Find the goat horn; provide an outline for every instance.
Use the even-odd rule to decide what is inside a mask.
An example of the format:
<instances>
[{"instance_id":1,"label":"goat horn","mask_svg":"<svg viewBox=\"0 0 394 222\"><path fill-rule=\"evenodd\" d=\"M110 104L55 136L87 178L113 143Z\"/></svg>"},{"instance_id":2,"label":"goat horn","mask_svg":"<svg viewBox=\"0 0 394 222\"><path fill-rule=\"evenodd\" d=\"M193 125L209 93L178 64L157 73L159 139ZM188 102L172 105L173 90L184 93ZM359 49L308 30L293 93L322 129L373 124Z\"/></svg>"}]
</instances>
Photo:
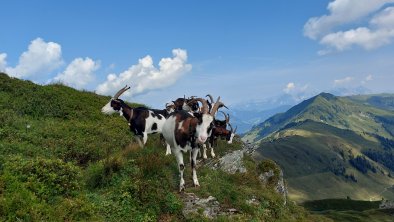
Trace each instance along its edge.
<instances>
[{"instance_id":1,"label":"goat horn","mask_svg":"<svg viewBox=\"0 0 394 222\"><path fill-rule=\"evenodd\" d=\"M202 107L201 110L203 114L208 114L209 110L208 109L208 105L206 100L201 98L196 98L193 100L200 101L202 103Z\"/></svg>"},{"instance_id":2,"label":"goat horn","mask_svg":"<svg viewBox=\"0 0 394 222\"><path fill-rule=\"evenodd\" d=\"M227 114L222 111L219 111L224 115L226 122L226 124L229 124L229 116L225 115Z\"/></svg>"},{"instance_id":3,"label":"goat horn","mask_svg":"<svg viewBox=\"0 0 394 222\"><path fill-rule=\"evenodd\" d=\"M236 126L234 131L234 135L235 134L237 130L237 126Z\"/></svg>"},{"instance_id":4,"label":"goat horn","mask_svg":"<svg viewBox=\"0 0 394 222\"><path fill-rule=\"evenodd\" d=\"M126 86L128 85L125 86L125 87L121 89L115 94L113 98L116 99L118 99L119 96L129 89L131 88Z\"/></svg>"},{"instance_id":5,"label":"goat horn","mask_svg":"<svg viewBox=\"0 0 394 222\"><path fill-rule=\"evenodd\" d=\"M229 109L227 106L222 103L221 103L219 107L219 108L224 107L227 109Z\"/></svg>"},{"instance_id":6,"label":"goat horn","mask_svg":"<svg viewBox=\"0 0 394 222\"><path fill-rule=\"evenodd\" d=\"M211 110L210 115L215 116L215 114L217 111L220 105L224 105L223 103L218 100L220 100L220 96L218 97L216 102Z\"/></svg>"},{"instance_id":7,"label":"goat horn","mask_svg":"<svg viewBox=\"0 0 394 222\"><path fill-rule=\"evenodd\" d=\"M233 128L229 122L228 124L232 133L234 133L233 130Z\"/></svg>"},{"instance_id":8,"label":"goat horn","mask_svg":"<svg viewBox=\"0 0 394 222\"><path fill-rule=\"evenodd\" d=\"M205 96L210 98L210 102L213 103L214 103L214 101L212 95L209 94Z\"/></svg>"}]
</instances>

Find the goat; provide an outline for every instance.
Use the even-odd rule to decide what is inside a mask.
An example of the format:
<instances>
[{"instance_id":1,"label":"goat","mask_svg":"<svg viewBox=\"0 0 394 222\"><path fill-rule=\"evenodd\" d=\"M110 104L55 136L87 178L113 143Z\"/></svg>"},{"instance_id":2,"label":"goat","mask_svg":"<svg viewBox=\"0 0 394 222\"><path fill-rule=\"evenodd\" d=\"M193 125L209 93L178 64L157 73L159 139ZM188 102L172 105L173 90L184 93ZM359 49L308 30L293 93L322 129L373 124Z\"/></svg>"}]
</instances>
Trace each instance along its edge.
<instances>
[{"instance_id":1,"label":"goat","mask_svg":"<svg viewBox=\"0 0 394 222\"><path fill-rule=\"evenodd\" d=\"M195 97L193 96L190 98L186 99L184 95L184 98L179 98L174 101L172 101L175 107L175 110L184 110L190 112L198 112L199 108L199 106L198 101L194 100Z\"/></svg>"},{"instance_id":2,"label":"goat","mask_svg":"<svg viewBox=\"0 0 394 222\"><path fill-rule=\"evenodd\" d=\"M209 106L209 111L211 111L212 107L214 107L215 104L213 98L211 94L209 94L205 96L208 97L210 100L211 101L207 100L208 108ZM219 105L219 108L225 107L227 109L229 108L222 103Z\"/></svg>"},{"instance_id":3,"label":"goat","mask_svg":"<svg viewBox=\"0 0 394 222\"><path fill-rule=\"evenodd\" d=\"M213 158L217 155L215 155L213 147L218 138L221 138L226 140L228 144L231 144L236 132L237 128L236 126L235 130L234 130L229 122L230 118L229 114L226 115L225 113L221 111L225 117L225 120L214 120L214 126L209 133L208 146L211 150L211 157ZM203 159L207 159L206 151L207 149L205 142L203 145ZM229 125L230 129L231 130L226 129L227 124Z\"/></svg>"},{"instance_id":4,"label":"goat","mask_svg":"<svg viewBox=\"0 0 394 222\"><path fill-rule=\"evenodd\" d=\"M122 100L118 98L121 94L131 88L126 85L124 88L120 89L108 103L103 107L101 111L105 114L110 115L117 112L127 120L130 129L134 134L139 145L142 147L145 145L148 138L148 134L161 133L164 124L171 110L165 109L163 110L151 109L144 107L131 108ZM169 155L170 148L167 143L167 150L166 155Z\"/></svg>"},{"instance_id":5,"label":"goat","mask_svg":"<svg viewBox=\"0 0 394 222\"><path fill-rule=\"evenodd\" d=\"M213 117L218 108L221 103L218 97L216 104L212 109L211 112L208 112L208 106L206 100L199 98L193 99L202 103L201 113L194 113L194 115L186 111L182 110L173 112L166 120L162 129L162 133L166 141L170 146L173 153L175 154L177 162L179 168L180 178L179 190L181 191L185 189L185 182L183 176L184 166L182 150L184 152L190 151L193 182L194 186L199 186L196 170L196 159L199 152L197 145L197 143L201 144L205 143L208 137L208 129L211 125L213 121Z\"/></svg>"}]
</instances>

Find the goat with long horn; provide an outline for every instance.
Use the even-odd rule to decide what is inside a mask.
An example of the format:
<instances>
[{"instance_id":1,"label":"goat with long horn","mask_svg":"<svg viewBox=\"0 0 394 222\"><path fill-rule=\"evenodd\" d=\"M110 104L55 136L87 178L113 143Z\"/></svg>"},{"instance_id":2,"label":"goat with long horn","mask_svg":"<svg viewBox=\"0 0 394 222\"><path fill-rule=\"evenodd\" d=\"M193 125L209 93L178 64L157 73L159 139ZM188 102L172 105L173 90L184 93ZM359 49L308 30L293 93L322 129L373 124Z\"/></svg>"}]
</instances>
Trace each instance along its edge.
<instances>
[{"instance_id":1,"label":"goat with long horn","mask_svg":"<svg viewBox=\"0 0 394 222\"><path fill-rule=\"evenodd\" d=\"M118 113L125 118L129 125L130 130L134 133L136 139L139 145L142 147L147 143L148 134L157 133L161 133L166 118L169 114L169 111L166 109L160 110L154 109L150 109L143 107L132 108L119 98L122 94L130 88L126 86L119 90L111 99L101 110L105 114L110 115L114 113ZM167 143L167 153L165 154L170 154L170 148Z\"/></svg>"},{"instance_id":2,"label":"goat with long horn","mask_svg":"<svg viewBox=\"0 0 394 222\"><path fill-rule=\"evenodd\" d=\"M185 182L183 178L183 174L185 166L184 165L182 152L191 151L191 163L193 180L194 186L199 186L196 170L196 160L198 152L199 152L197 144L202 144L206 142L208 137L208 129L211 125L218 107L214 107L210 113L206 100L199 98L194 98L194 100L202 103L201 112L192 114L183 110L176 111L169 116L164 124L162 133L167 142L170 146L173 153L175 154L179 169L180 177L180 182L179 187L180 191L185 190ZM218 98L217 104L220 103Z\"/></svg>"}]
</instances>

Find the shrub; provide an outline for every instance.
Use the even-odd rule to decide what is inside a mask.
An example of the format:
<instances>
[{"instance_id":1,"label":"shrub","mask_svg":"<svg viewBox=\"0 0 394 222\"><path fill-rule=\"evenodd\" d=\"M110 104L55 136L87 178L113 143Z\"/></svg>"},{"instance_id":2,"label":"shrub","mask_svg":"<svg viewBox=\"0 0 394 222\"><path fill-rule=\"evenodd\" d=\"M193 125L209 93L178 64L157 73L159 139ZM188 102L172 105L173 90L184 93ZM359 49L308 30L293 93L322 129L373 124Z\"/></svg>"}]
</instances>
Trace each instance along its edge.
<instances>
[{"instance_id":1,"label":"shrub","mask_svg":"<svg viewBox=\"0 0 394 222\"><path fill-rule=\"evenodd\" d=\"M5 164L5 170L17 176L18 180L25 184L27 188L36 194L39 198L48 199L52 198L58 195L65 196L73 196L76 191L80 189L79 178L80 180L80 169L72 164L70 163L66 163L59 159L45 159L41 158L31 159L24 159L20 157L14 157Z\"/></svg>"}]
</instances>

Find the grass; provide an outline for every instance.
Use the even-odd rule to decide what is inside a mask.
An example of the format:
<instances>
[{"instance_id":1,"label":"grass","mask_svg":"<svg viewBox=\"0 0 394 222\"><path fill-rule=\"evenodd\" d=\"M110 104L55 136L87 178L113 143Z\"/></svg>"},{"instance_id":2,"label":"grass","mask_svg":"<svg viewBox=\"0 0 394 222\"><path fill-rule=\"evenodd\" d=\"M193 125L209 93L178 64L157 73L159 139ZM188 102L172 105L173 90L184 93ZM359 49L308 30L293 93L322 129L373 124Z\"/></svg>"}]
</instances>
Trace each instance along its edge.
<instances>
[{"instance_id":1,"label":"grass","mask_svg":"<svg viewBox=\"0 0 394 222\"><path fill-rule=\"evenodd\" d=\"M116 115L107 116L100 113L100 108L108 102L109 97L100 96L90 92L83 92L61 85L38 86L30 82L10 78L4 74L0 75L0 221L185 221L208 221L203 215L195 215L186 219L182 213L183 205L178 189L178 172L174 155L165 156L165 146L160 142L159 135L150 136L147 145L142 149L132 142L132 136L124 119ZM263 188L257 180L257 164L250 158L246 157L244 161L249 173L232 175L204 166L199 167L198 172L201 188L187 188L187 192L194 192L201 197L215 196L224 207L235 208L242 212L232 217L220 216L216 221L328 221L325 217L312 215L302 208L292 203L284 206L281 197L272 190ZM220 141L215 151L218 156L222 156L227 152L241 148L241 144L239 140L230 146ZM261 203L253 207L246 204L246 199L256 196ZM188 186L192 185L189 166L184 175Z\"/></svg>"},{"instance_id":2,"label":"grass","mask_svg":"<svg viewBox=\"0 0 394 222\"><path fill-rule=\"evenodd\" d=\"M306 209L310 210L319 215L323 215L332 219L335 221L348 222L386 222L392 221L393 209L378 209L379 207L380 201L366 201L346 199L326 199L322 200L308 201L302 204Z\"/></svg>"},{"instance_id":3,"label":"grass","mask_svg":"<svg viewBox=\"0 0 394 222\"><path fill-rule=\"evenodd\" d=\"M332 198L343 198L348 197L367 200L378 200L382 198L390 199L394 198L394 193L390 190L385 189L393 184L393 179L388 176L390 170L383 165L375 162L364 155L363 152L367 150L384 150L383 146L376 140L371 139L370 135L357 133L353 131L341 129L326 124L313 121L305 121L287 129L279 132L272 136L265 139L260 145L261 149L254 155L257 160L268 158L275 160L282 168L289 185L290 191L289 193L290 197L299 202L309 200ZM351 159L359 155L364 156L374 167L378 171L374 172L368 170L366 174L361 172L350 163ZM354 176L355 180L351 180L350 176Z\"/></svg>"},{"instance_id":4,"label":"grass","mask_svg":"<svg viewBox=\"0 0 394 222\"><path fill-rule=\"evenodd\" d=\"M394 114L390 108L385 109L388 105L376 106L366 103L362 103L357 100L344 97L336 97L327 93L322 93L305 101L304 101L288 110L287 112L275 115L264 122L253 128L250 137L247 132L245 137L257 141L279 130L287 128L290 125L307 120L312 120L316 122L321 122L342 129L346 129L358 132L362 132L372 134L378 134L381 136L388 138L393 138L392 129L393 125L392 121L386 121L393 118ZM394 97L388 97L390 104Z\"/></svg>"}]
</instances>

